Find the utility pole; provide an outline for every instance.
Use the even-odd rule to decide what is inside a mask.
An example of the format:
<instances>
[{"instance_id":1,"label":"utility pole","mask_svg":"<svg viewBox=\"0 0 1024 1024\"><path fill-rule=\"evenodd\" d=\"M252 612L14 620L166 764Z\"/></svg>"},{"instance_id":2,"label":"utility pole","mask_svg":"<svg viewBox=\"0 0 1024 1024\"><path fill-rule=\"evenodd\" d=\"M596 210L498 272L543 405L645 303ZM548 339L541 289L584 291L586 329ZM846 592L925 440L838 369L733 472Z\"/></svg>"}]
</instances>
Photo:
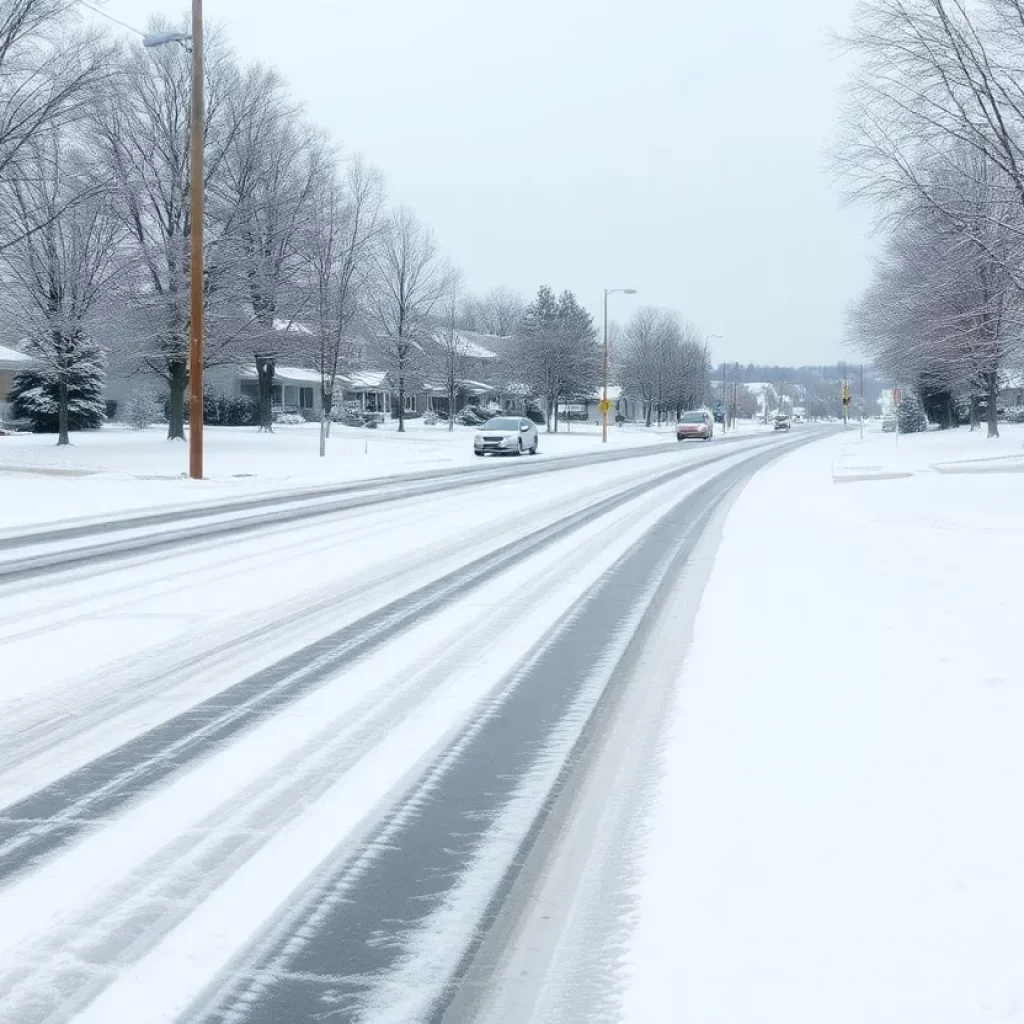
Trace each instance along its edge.
<instances>
[{"instance_id":1,"label":"utility pole","mask_svg":"<svg viewBox=\"0 0 1024 1024\"><path fill-rule=\"evenodd\" d=\"M190 319L191 330L190 347L190 407L189 474L192 479L203 479L203 429L204 275L203 225L204 217L204 100L203 17L202 0L192 0L192 84L190 137L191 159L191 274Z\"/></svg>"}]
</instances>

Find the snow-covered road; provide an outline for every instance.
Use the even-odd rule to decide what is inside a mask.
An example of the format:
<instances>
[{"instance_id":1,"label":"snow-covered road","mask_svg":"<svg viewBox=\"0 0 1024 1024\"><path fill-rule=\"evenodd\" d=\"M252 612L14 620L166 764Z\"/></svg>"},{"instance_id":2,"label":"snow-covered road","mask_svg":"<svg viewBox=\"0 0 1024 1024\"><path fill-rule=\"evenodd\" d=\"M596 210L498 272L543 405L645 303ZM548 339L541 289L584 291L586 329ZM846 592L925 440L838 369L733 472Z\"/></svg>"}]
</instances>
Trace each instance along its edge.
<instances>
[{"instance_id":1,"label":"snow-covered road","mask_svg":"<svg viewBox=\"0 0 1024 1024\"><path fill-rule=\"evenodd\" d=\"M270 519L250 529L198 535L193 543L158 544L11 578L0 597L0 636L7 670L0 692L0 1022L130 1024L164 1021L424 1021L442 1013L564 777L582 736L646 621L658 590L674 581L720 499L765 462L812 435L669 450L524 476L511 470L478 486L420 481L431 492L395 500ZM65 547L98 543L88 531L73 538L14 543L2 557L50 556ZM135 524L101 544L139 541L174 524ZM213 522L253 510L211 511Z\"/></svg>"}]
</instances>

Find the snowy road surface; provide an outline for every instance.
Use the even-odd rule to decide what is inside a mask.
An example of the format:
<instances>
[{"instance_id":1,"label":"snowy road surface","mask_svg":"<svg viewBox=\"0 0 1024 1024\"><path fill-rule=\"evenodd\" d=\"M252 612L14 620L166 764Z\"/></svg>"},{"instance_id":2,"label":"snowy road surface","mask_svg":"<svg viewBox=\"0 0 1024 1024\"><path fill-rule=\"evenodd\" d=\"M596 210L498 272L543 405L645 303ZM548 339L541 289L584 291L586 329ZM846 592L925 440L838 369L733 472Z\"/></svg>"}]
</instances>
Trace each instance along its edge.
<instances>
[{"instance_id":1,"label":"snowy road surface","mask_svg":"<svg viewBox=\"0 0 1024 1024\"><path fill-rule=\"evenodd\" d=\"M724 496L765 463L814 435L677 449L531 475L506 474L477 487L429 479L368 507L333 506L169 544L161 543L9 577L0 598L6 676L0 691L0 1021L12 1024L194 1022L415 1021L475 1018L472 998L460 1010L461 982L480 974L490 926L506 917L521 873L601 716L631 687L637 666L677 648L686 631L651 628ZM21 538L0 553L9 562L99 543L89 531L59 541ZM153 521L101 538L103 544L134 542L175 526ZM214 521L252 511L211 512Z\"/></svg>"}]
</instances>

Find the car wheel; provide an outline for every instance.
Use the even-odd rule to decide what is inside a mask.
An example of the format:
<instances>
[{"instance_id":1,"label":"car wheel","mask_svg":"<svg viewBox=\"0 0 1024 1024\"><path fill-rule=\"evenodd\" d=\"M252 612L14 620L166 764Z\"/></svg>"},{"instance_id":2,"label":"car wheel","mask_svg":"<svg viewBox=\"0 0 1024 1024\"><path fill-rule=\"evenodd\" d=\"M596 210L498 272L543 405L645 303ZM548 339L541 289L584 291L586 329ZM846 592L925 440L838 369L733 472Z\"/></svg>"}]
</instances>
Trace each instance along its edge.
<instances>
[{"instance_id":1,"label":"car wheel","mask_svg":"<svg viewBox=\"0 0 1024 1024\"><path fill-rule=\"evenodd\" d=\"M484 457L484 452L480 451L476 451L475 450L474 455L478 457Z\"/></svg>"},{"instance_id":2,"label":"car wheel","mask_svg":"<svg viewBox=\"0 0 1024 1024\"><path fill-rule=\"evenodd\" d=\"M539 440L535 440L532 446L529 450L529 455L536 455L538 452Z\"/></svg>"},{"instance_id":3,"label":"car wheel","mask_svg":"<svg viewBox=\"0 0 1024 1024\"><path fill-rule=\"evenodd\" d=\"M515 454L518 456L522 456L524 451L522 442L521 437L518 441L516 452Z\"/></svg>"}]
</instances>

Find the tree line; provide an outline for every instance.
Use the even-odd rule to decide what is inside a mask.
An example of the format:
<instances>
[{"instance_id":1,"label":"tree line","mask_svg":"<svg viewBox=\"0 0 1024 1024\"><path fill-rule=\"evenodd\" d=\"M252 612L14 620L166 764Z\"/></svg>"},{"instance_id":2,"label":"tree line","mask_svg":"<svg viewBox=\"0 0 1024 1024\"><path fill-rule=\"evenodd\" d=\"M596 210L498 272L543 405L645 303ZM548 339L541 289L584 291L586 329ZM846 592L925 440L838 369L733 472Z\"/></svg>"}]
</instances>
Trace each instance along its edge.
<instances>
[{"instance_id":1,"label":"tree line","mask_svg":"<svg viewBox=\"0 0 1024 1024\"><path fill-rule=\"evenodd\" d=\"M375 369L385 370L397 398L398 429L404 429L405 395L425 377L449 393L449 417L474 359L468 331L515 340L502 359L503 388L546 402L556 430L558 404L593 392L602 380L601 339L590 315L571 293L542 288L530 303L504 287L480 296L465 294L460 274L413 210L389 203L383 174L360 156L345 153L310 120L275 69L239 58L221 28L206 31L204 137L204 271L206 366L252 367L256 375L260 426L272 430L271 396L277 359L317 370L324 453L340 376L361 364L371 338ZM54 419L62 444L74 423L100 416L104 370L160 388L165 396L169 438L183 438L189 367L191 53L181 44L144 49L139 39L85 21L75 0L0 0L0 317L5 337L35 359L16 397ZM644 395L647 419L696 400L706 358L691 328L673 314L645 310L617 335L612 370ZM186 25L154 20L150 31L185 30Z\"/></svg>"},{"instance_id":2,"label":"tree line","mask_svg":"<svg viewBox=\"0 0 1024 1024\"><path fill-rule=\"evenodd\" d=\"M855 10L851 28L838 42L856 59L833 156L850 199L870 202L885 240L869 288L849 313L850 337L891 380L919 393L933 418L948 426L967 417L973 428L984 416L990 436L998 436L998 396L1007 372L1019 367L1024 339L1024 99L1019 78L1024 49L1024 0L862 0Z\"/></svg>"}]
</instances>

